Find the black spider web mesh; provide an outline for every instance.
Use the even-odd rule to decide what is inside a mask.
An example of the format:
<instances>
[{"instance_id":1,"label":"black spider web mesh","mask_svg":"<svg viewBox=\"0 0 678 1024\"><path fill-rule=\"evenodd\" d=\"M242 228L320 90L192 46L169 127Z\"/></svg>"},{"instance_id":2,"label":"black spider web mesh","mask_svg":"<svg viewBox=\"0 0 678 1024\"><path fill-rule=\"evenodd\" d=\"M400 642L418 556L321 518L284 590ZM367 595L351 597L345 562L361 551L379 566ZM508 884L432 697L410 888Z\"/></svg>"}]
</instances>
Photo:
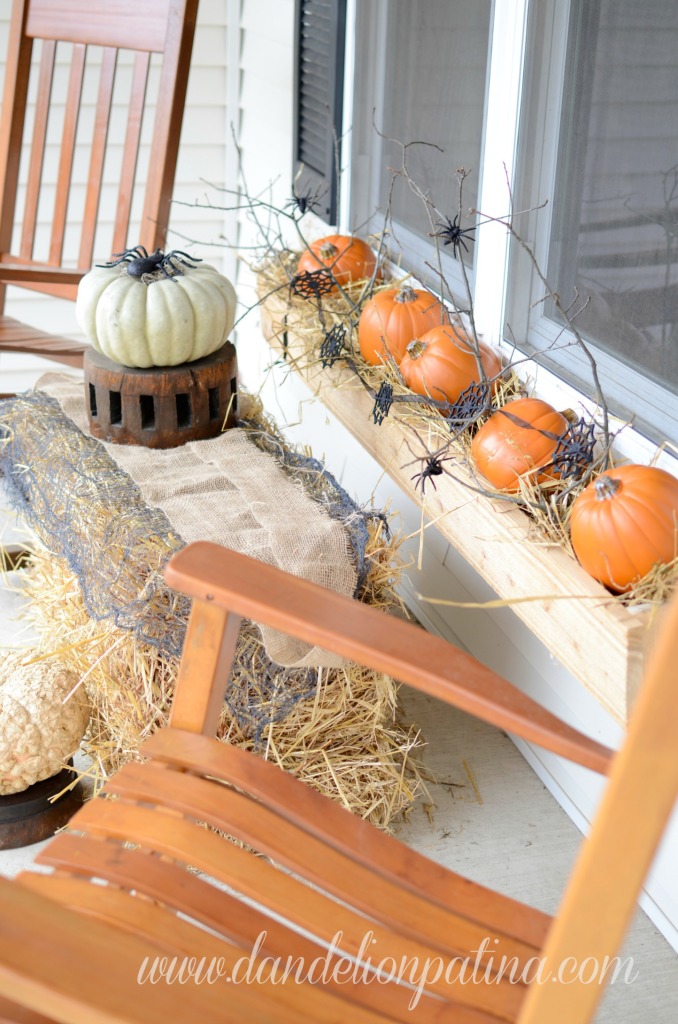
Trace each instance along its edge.
<instances>
[{"instance_id":1,"label":"black spider web mesh","mask_svg":"<svg viewBox=\"0 0 678 1024\"><path fill-rule=\"evenodd\" d=\"M583 417L569 425L567 430L559 441L553 456L553 467L563 479L577 478L583 474L593 461L594 448L596 443L595 424L587 421Z\"/></svg>"},{"instance_id":2,"label":"black spider web mesh","mask_svg":"<svg viewBox=\"0 0 678 1024\"><path fill-rule=\"evenodd\" d=\"M340 323L336 323L329 331L325 332L324 337L319 349L319 353L322 368L331 367L344 351L347 332L346 326Z\"/></svg>"},{"instance_id":3,"label":"black spider web mesh","mask_svg":"<svg viewBox=\"0 0 678 1024\"><path fill-rule=\"evenodd\" d=\"M393 404L394 392L393 386L389 382L383 381L380 385L376 395L372 412L373 420L376 425L381 425L388 415Z\"/></svg>"},{"instance_id":4,"label":"black spider web mesh","mask_svg":"<svg viewBox=\"0 0 678 1024\"><path fill-rule=\"evenodd\" d=\"M334 289L334 281L329 269L320 269L316 271L305 271L291 279L290 286L292 292L299 297L306 299L314 298L318 300L324 295L328 294Z\"/></svg>"}]
</instances>

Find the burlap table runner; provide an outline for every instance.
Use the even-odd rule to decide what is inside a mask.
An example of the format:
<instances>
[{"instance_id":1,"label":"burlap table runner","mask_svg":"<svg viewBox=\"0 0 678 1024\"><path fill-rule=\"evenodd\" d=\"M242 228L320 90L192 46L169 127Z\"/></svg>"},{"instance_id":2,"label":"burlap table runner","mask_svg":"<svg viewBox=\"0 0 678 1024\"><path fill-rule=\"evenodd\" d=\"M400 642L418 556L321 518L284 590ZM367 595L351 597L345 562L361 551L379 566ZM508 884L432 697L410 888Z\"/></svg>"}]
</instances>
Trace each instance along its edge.
<instances>
[{"instance_id":1,"label":"burlap table runner","mask_svg":"<svg viewBox=\"0 0 678 1024\"><path fill-rule=\"evenodd\" d=\"M103 443L108 455L136 482L147 505L161 509L183 541L209 540L241 552L347 596L353 596L357 583L357 572L348 535L344 527L283 470L271 455L256 448L242 429L234 428L212 440L190 442L178 448L159 450ZM262 634L267 654L277 664L290 667L339 667L345 662L337 656L262 626ZM89 434L82 382L62 373L43 374L36 387L58 401L65 413L85 434Z\"/></svg>"}]
</instances>

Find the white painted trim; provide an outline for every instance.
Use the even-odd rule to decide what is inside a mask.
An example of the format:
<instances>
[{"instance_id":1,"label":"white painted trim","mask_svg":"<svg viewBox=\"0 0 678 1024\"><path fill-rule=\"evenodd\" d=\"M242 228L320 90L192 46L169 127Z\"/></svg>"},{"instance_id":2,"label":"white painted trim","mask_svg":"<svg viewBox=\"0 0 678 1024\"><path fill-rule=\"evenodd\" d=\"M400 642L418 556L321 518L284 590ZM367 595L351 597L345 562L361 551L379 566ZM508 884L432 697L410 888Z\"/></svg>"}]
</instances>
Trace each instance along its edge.
<instances>
[{"instance_id":1,"label":"white painted trim","mask_svg":"<svg viewBox=\"0 0 678 1024\"><path fill-rule=\"evenodd\" d=\"M494 4L492 20L483 150L481 162L482 171L478 197L478 209L490 216L506 216L510 209L509 183L513 191L516 164L517 142L521 105L525 47L529 0L505 0ZM476 232L475 285L474 309L477 327L488 342L496 344L503 336L505 299L508 273L509 238L505 229L495 224L481 222Z\"/></svg>"},{"instance_id":2,"label":"white painted trim","mask_svg":"<svg viewBox=\"0 0 678 1024\"><path fill-rule=\"evenodd\" d=\"M339 230L343 233L350 233L351 175L353 157L353 124L356 40L356 0L347 0L344 71L343 106L340 174L339 185Z\"/></svg>"},{"instance_id":3,"label":"white painted trim","mask_svg":"<svg viewBox=\"0 0 678 1024\"><path fill-rule=\"evenodd\" d=\"M417 620L427 631L444 638L459 648L468 652L467 648L460 636L453 632L436 609L435 605L422 601L413 583L404 574L397 588L399 594L405 603L408 609Z\"/></svg>"},{"instance_id":4,"label":"white painted trim","mask_svg":"<svg viewBox=\"0 0 678 1024\"><path fill-rule=\"evenodd\" d=\"M591 808L587 814L572 797L572 789L565 780L560 778L557 771L552 771L545 763L538 749L513 735L511 739L549 791L581 832L586 835L590 832ZM678 921L678 908L667 909L673 916L673 921L656 900L653 893L653 879L650 875L646 887L641 894L639 904L643 910L674 950L678 951L678 927L674 922Z\"/></svg>"},{"instance_id":5,"label":"white painted trim","mask_svg":"<svg viewBox=\"0 0 678 1024\"><path fill-rule=\"evenodd\" d=\"M227 0L226 102L225 106L226 128L225 187L230 190L237 190L239 182L238 154L232 138L232 131L238 137L240 128L239 119L240 105L242 0ZM225 251L224 262L226 275L235 281L237 274L237 264L236 247L239 240L239 223L238 212L234 209L223 211L223 234L230 244ZM225 206L236 206L236 196L231 196L232 202L226 199Z\"/></svg>"}]
</instances>

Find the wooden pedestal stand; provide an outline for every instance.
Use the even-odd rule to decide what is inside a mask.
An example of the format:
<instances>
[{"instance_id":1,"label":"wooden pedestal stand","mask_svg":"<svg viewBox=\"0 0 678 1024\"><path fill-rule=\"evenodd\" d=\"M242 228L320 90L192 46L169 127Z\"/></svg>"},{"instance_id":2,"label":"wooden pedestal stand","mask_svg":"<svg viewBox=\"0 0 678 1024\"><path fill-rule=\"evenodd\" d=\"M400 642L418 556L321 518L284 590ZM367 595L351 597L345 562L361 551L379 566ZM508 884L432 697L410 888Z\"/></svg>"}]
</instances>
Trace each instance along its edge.
<instances>
[{"instance_id":1,"label":"wooden pedestal stand","mask_svg":"<svg viewBox=\"0 0 678 1024\"><path fill-rule=\"evenodd\" d=\"M51 804L49 799L64 790L73 780L72 769L66 768L51 778L38 782L21 792L0 797L0 850L24 847L51 837L56 830L64 826L82 805L83 793L81 782Z\"/></svg>"},{"instance_id":2,"label":"wooden pedestal stand","mask_svg":"<svg viewBox=\"0 0 678 1024\"><path fill-rule=\"evenodd\" d=\"M85 395L91 434L98 439L114 443L139 445L151 448L172 448L193 440L201 440L217 436L224 429L234 425L237 417L237 365L235 347L228 341L221 349L205 358L173 367L133 368L119 365L93 349L88 349L84 357Z\"/></svg>"}]
</instances>

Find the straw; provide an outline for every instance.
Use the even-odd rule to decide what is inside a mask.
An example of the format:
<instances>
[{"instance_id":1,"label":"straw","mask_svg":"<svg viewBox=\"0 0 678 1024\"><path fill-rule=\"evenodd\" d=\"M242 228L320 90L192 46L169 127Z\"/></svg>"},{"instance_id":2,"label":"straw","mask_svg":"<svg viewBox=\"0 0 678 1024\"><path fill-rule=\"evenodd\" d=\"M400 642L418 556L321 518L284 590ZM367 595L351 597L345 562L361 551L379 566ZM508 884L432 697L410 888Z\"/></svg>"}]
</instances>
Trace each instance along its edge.
<instances>
[{"instance_id":1,"label":"straw","mask_svg":"<svg viewBox=\"0 0 678 1024\"><path fill-rule=\"evenodd\" d=\"M352 664L342 669L321 671L313 695L297 702L283 719L267 726L264 751L260 750L252 731L242 727L230 709L225 706L218 729L218 738L255 751L378 826L386 828L412 804L422 783L417 759L422 743L417 728L401 722L397 710L397 686L390 678ZM41 650L60 659L76 672L92 703L92 720L82 748L93 762L88 771L96 792L121 765L140 758L139 750L145 738L168 721L179 659L163 657L155 647L139 641L134 634L105 620L93 621L86 609L77 579L63 560L42 547L34 547L28 568L22 570L23 588L29 599L30 616L39 634ZM368 553L373 570L368 588L386 608L398 603L391 589L395 569L383 541L384 523L377 521L371 525ZM241 633L236 654L235 675L244 696L257 690L257 674L266 656L257 628L248 623ZM279 669L280 687L288 686L294 670Z\"/></svg>"},{"instance_id":2,"label":"straw","mask_svg":"<svg viewBox=\"0 0 678 1024\"><path fill-rule=\"evenodd\" d=\"M303 299L292 292L289 285L299 254L286 253L282 259L270 259L255 268L260 299L272 316L274 336L278 345L284 345L289 365L299 371L311 383L321 375L326 378L334 373L331 366L323 366L319 351L324 334L316 300ZM389 413L405 426L416 449L411 447L414 458L443 450L451 468L458 462L471 474L475 488L492 499L505 500L505 496L489 489L476 473L471 454L472 437L491 414L515 397L528 395L528 390L512 366L508 366L493 390L491 407L474 424L452 439L447 422L435 406L419 400L396 402ZM578 479L553 479L537 482L536 474L520 477L516 494L511 496L529 518L531 526L527 539L530 543L561 546L574 558L570 537L569 521L572 505L578 494L605 469L601 464ZM347 390L367 388L376 393L382 383L390 383L394 397L414 397L392 361L373 367L362 358L356 339L361 301L369 296L365 281L358 281L346 287L347 298L332 294L322 297L322 315L327 331L340 322L347 328L346 351L355 373L333 381L333 386ZM610 595L610 599L628 606L649 605L659 607L678 583L678 559L666 565L658 565L622 595ZM401 281L391 279L374 288L397 286ZM508 599L501 604L511 605L513 601Z\"/></svg>"}]
</instances>

